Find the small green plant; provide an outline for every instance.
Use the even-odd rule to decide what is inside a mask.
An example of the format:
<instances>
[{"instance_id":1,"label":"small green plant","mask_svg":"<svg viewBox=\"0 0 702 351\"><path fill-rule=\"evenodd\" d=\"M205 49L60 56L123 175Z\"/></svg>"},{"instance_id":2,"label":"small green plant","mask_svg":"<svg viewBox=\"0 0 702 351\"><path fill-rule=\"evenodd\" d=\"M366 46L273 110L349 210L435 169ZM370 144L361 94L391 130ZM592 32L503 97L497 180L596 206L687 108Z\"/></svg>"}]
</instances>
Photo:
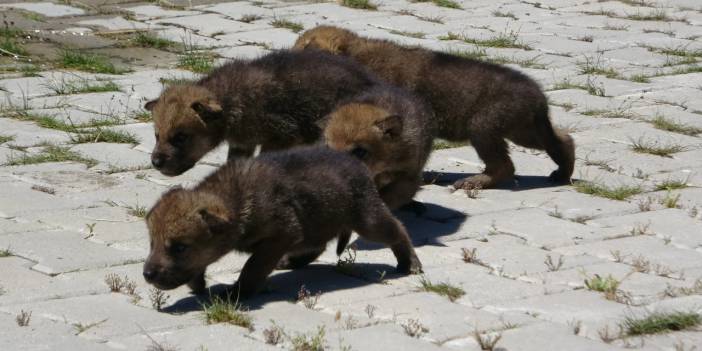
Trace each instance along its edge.
<instances>
[{"instance_id":1,"label":"small green plant","mask_svg":"<svg viewBox=\"0 0 702 351\"><path fill-rule=\"evenodd\" d=\"M246 23L250 23L252 22L263 18L263 16L256 14L244 14L246 15L241 15L243 16L239 18L238 21Z\"/></svg>"},{"instance_id":2,"label":"small green plant","mask_svg":"<svg viewBox=\"0 0 702 351\"><path fill-rule=\"evenodd\" d=\"M311 335L299 334L289 339L292 345L292 351L324 351L326 342L325 339L325 326L319 326L316 333Z\"/></svg>"},{"instance_id":3,"label":"small green plant","mask_svg":"<svg viewBox=\"0 0 702 351\"><path fill-rule=\"evenodd\" d=\"M464 36L460 36L458 39L468 43L486 47L507 48L517 48L527 50L531 50L530 46L521 42L517 32L505 29L505 31L492 38L486 39L471 38ZM456 36L457 35L449 32L448 37ZM455 39L447 39L451 41Z\"/></svg>"},{"instance_id":4,"label":"small green plant","mask_svg":"<svg viewBox=\"0 0 702 351\"><path fill-rule=\"evenodd\" d=\"M641 83L649 83L650 81L649 77L643 74L635 74L633 75L632 75L627 78L629 81Z\"/></svg>"},{"instance_id":5,"label":"small green plant","mask_svg":"<svg viewBox=\"0 0 702 351\"><path fill-rule=\"evenodd\" d=\"M132 118L142 123L146 123L151 122L153 121L153 117L150 111L144 110L142 110L134 114Z\"/></svg>"},{"instance_id":6,"label":"small green plant","mask_svg":"<svg viewBox=\"0 0 702 351\"><path fill-rule=\"evenodd\" d=\"M585 61L578 63L579 68L581 74L598 75L603 75L608 78L621 78L620 74L614 69L610 67L605 66L601 55L596 57L592 57L585 55Z\"/></svg>"},{"instance_id":7,"label":"small green plant","mask_svg":"<svg viewBox=\"0 0 702 351\"><path fill-rule=\"evenodd\" d=\"M92 167L96 165L97 161L93 159L87 158L65 147L59 146L51 145L44 148L43 151L37 154L27 155L23 155L19 157L9 157L5 165L11 166L22 165L36 164L40 163L73 161L83 163L88 167Z\"/></svg>"},{"instance_id":8,"label":"small green plant","mask_svg":"<svg viewBox=\"0 0 702 351\"><path fill-rule=\"evenodd\" d=\"M376 5L372 3L368 0L341 0L341 5L344 6L357 9L376 10L377 10L377 5Z\"/></svg>"},{"instance_id":9,"label":"small green plant","mask_svg":"<svg viewBox=\"0 0 702 351\"><path fill-rule=\"evenodd\" d=\"M693 126L689 126L666 118L662 115L657 114L651 122L655 128L676 133L685 135L694 136L702 133L702 128L698 128Z\"/></svg>"},{"instance_id":10,"label":"small green plant","mask_svg":"<svg viewBox=\"0 0 702 351\"><path fill-rule=\"evenodd\" d=\"M114 74L122 74L127 72L126 70L118 68L107 59L106 57L93 54L85 53L75 50L68 50L64 49L59 52L59 60L58 65L63 68L73 69L95 73Z\"/></svg>"},{"instance_id":11,"label":"small green plant","mask_svg":"<svg viewBox=\"0 0 702 351\"><path fill-rule=\"evenodd\" d=\"M133 40L136 45L142 47L147 47L159 49L165 49L178 46L178 43L159 37L155 34L151 32L139 31L136 35Z\"/></svg>"},{"instance_id":12,"label":"small green plant","mask_svg":"<svg viewBox=\"0 0 702 351\"><path fill-rule=\"evenodd\" d=\"M119 85L112 81L98 82L94 84L87 80L81 80L74 82L67 82L65 81L48 83L47 87L58 95L65 95L85 93L110 92L115 91L120 91Z\"/></svg>"},{"instance_id":13,"label":"small green plant","mask_svg":"<svg viewBox=\"0 0 702 351\"><path fill-rule=\"evenodd\" d=\"M669 190L665 197L663 197L660 201L660 202L664 207L669 208L680 208L679 201L681 194L677 194L673 195Z\"/></svg>"},{"instance_id":14,"label":"small green plant","mask_svg":"<svg viewBox=\"0 0 702 351\"><path fill-rule=\"evenodd\" d=\"M624 18L631 20L640 21L681 21L681 19L675 18L669 16L664 8L659 8L655 10L643 13L644 12L639 12L632 14L627 14Z\"/></svg>"},{"instance_id":15,"label":"small green plant","mask_svg":"<svg viewBox=\"0 0 702 351\"><path fill-rule=\"evenodd\" d=\"M492 15L496 17L503 17L510 18L514 20L515 20L519 19L511 12L502 12L498 10L492 12Z\"/></svg>"},{"instance_id":16,"label":"small green plant","mask_svg":"<svg viewBox=\"0 0 702 351\"><path fill-rule=\"evenodd\" d=\"M642 318L631 317L627 317L622 324L622 326L627 335L643 335L660 333L664 332L685 330L702 324L702 316L696 312L682 312L678 311L665 313L661 312L652 313Z\"/></svg>"},{"instance_id":17,"label":"small green plant","mask_svg":"<svg viewBox=\"0 0 702 351\"><path fill-rule=\"evenodd\" d=\"M573 185L576 191L586 194L598 196L615 200L625 200L630 197L638 194L642 192L642 188L639 186L622 185L617 187L610 187L603 184L598 184L594 182L586 181L576 181Z\"/></svg>"},{"instance_id":18,"label":"small green plant","mask_svg":"<svg viewBox=\"0 0 702 351\"><path fill-rule=\"evenodd\" d=\"M406 334L412 337L419 337L430 330L423 325L422 325L418 319L408 319L402 326Z\"/></svg>"},{"instance_id":19,"label":"small green plant","mask_svg":"<svg viewBox=\"0 0 702 351\"><path fill-rule=\"evenodd\" d=\"M356 247L352 244L347 247L339 258L335 267L335 270L340 273L351 276L358 276L359 274L355 269L355 264L357 253Z\"/></svg>"},{"instance_id":20,"label":"small green plant","mask_svg":"<svg viewBox=\"0 0 702 351\"><path fill-rule=\"evenodd\" d=\"M0 134L0 144L6 143L14 140L15 138L14 136L8 135L4 135Z\"/></svg>"},{"instance_id":21,"label":"small green plant","mask_svg":"<svg viewBox=\"0 0 702 351\"><path fill-rule=\"evenodd\" d=\"M647 140L641 137L636 140L631 139L632 144L631 147L632 150L638 153L645 153L658 156L665 157L672 157L672 154L684 151L687 149L683 146L675 144L669 144L663 145L656 141Z\"/></svg>"},{"instance_id":22,"label":"small green plant","mask_svg":"<svg viewBox=\"0 0 702 351\"><path fill-rule=\"evenodd\" d=\"M8 257L13 256L12 251L8 248L4 249L0 249L0 258L4 257Z\"/></svg>"},{"instance_id":23,"label":"small green plant","mask_svg":"<svg viewBox=\"0 0 702 351\"><path fill-rule=\"evenodd\" d=\"M584 283L587 289L594 291L603 292L605 297L609 300L615 300L617 294L618 288L621 282L610 275L604 278L597 274L584 280Z\"/></svg>"},{"instance_id":24,"label":"small green plant","mask_svg":"<svg viewBox=\"0 0 702 351\"><path fill-rule=\"evenodd\" d=\"M458 3L451 0L432 0L433 3L438 6L441 7L456 9L462 9L462 8Z\"/></svg>"},{"instance_id":25,"label":"small green plant","mask_svg":"<svg viewBox=\"0 0 702 351\"><path fill-rule=\"evenodd\" d=\"M90 329L103 323L107 321L107 319L91 323L84 324L79 322L75 323L72 324L72 325L76 331L75 335L78 335Z\"/></svg>"},{"instance_id":26,"label":"small green plant","mask_svg":"<svg viewBox=\"0 0 702 351\"><path fill-rule=\"evenodd\" d=\"M237 302L232 302L229 297L225 300L218 296L214 296L211 300L209 304L204 304L202 305L205 317L206 324L227 323L253 330L253 318L247 314Z\"/></svg>"},{"instance_id":27,"label":"small green plant","mask_svg":"<svg viewBox=\"0 0 702 351\"><path fill-rule=\"evenodd\" d=\"M688 179L682 180L668 179L658 184L657 183L655 189L658 191L665 190L669 191L674 190L683 189L688 187L687 183Z\"/></svg>"},{"instance_id":28,"label":"small green plant","mask_svg":"<svg viewBox=\"0 0 702 351\"><path fill-rule=\"evenodd\" d=\"M21 310L19 314L18 315L17 314L15 319L17 324L21 327L28 326L30 322L32 313L33 312L29 311Z\"/></svg>"},{"instance_id":29,"label":"small green plant","mask_svg":"<svg viewBox=\"0 0 702 351\"><path fill-rule=\"evenodd\" d=\"M189 48L184 51L179 57L177 67L189 70L196 73L207 73L211 71L214 67L214 61L215 57L211 52L205 51L199 51Z\"/></svg>"},{"instance_id":30,"label":"small green plant","mask_svg":"<svg viewBox=\"0 0 702 351\"><path fill-rule=\"evenodd\" d=\"M283 28L288 29L296 33L300 32L304 30L304 26L302 24L288 20L284 19L274 19L273 21L269 23L272 26L278 28Z\"/></svg>"},{"instance_id":31,"label":"small green plant","mask_svg":"<svg viewBox=\"0 0 702 351\"><path fill-rule=\"evenodd\" d=\"M23 46L17 42L17 38L21 37L24 34L21 30L13 28L9 25L14 25L14 22L9 22L5 19L5 15L3 13L3 23L4 27L0 31L0 49L4 50L0 54L1 55L10 55L15 57L22 56L26 55L27 53Z\"/></svg>"},{"instance_id":32,"label":"small green plant","mask_svg":"<svg viewBox=\"0 0 702 351\"><path fill-rule=\"evenodd\" d=\"M148 211L146 207L142 206L137 203L136 205L127 207L128 211L129 214L133 216L141 218L145 218Z\"/></svg>"},{"instance_id":33,"label":"small green plant","mask_svg":"<svg viewBox=\"0 0 702 351\"><path fill-rule=\"evenodd\" d=\"M72 142L77 144L82 143L96 143L100 142L113 143L138 144L139 140L132 133L116 130L98 128L88 131L82 131L77 135L72 137Z\"/></svg>"},{"instance_id":34,"label":"small green plant","mask_svg":"<svg viewBox=\"0 0 702 351\"><path fill-rule=\"evenodd\" d=\"M455 286L449 284L444 282L436 284L432 282L425 277L420 278L420 289L423 291L432 292L440 295L445 296L452 302L465 295L465 291L459 287Z\"/></svg>"}]
</instances>

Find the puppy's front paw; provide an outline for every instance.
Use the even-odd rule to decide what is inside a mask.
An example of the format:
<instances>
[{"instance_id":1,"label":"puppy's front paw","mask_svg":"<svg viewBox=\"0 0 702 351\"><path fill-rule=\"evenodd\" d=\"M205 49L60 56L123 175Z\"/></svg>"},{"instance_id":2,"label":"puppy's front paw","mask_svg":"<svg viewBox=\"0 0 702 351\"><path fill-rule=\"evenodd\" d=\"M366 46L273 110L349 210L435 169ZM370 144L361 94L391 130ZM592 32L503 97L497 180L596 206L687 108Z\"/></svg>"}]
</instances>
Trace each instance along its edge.
<instances>
[{"instance_id":1,"label":"puppy's front paw","mask_svg":"<svg viewBox=\"0 0 702 351\"><path fill-rule=\"evenodd\" d=\"M410 258L410 262L406 264L400 265L397 266L397 270L399 273L406 274L419 274L423 273L422 265L420 260L415 256L414 256Z\"/></svg>"}]
</instances>

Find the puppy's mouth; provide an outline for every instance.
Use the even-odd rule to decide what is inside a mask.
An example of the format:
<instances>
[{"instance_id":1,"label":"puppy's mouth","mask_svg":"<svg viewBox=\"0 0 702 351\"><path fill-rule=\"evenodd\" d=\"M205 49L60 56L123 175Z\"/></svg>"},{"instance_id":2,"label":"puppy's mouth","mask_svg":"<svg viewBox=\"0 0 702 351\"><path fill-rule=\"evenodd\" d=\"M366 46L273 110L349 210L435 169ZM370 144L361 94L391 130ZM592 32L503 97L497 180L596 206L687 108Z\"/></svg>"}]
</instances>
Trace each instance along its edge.
<instances>
[{"instance_id":1,"label":"puppy's mouth","mask_svg":"<svg viewBox=\"0 0 702 351\"><path fill-rule=\"evenodd\" d=\"M171 290L177 288L182 285L186 284L188 280L182 281L178 281L167 279L159 279L148 282L151 284L155 287L161 290Z\"/></svg>"},{"instance_id":2,"label":"puppy's mouth","mask_svg":"<svg viewBox=\"0 0 702 351\"><path fill-rule=\"evenodd\" d=\"M187 163L189 164L167 165L159 169L158 170L163 174L167 176L177 176L183 174L194 166L194 162L193 164Z\"/></svg>"}]
</instances>

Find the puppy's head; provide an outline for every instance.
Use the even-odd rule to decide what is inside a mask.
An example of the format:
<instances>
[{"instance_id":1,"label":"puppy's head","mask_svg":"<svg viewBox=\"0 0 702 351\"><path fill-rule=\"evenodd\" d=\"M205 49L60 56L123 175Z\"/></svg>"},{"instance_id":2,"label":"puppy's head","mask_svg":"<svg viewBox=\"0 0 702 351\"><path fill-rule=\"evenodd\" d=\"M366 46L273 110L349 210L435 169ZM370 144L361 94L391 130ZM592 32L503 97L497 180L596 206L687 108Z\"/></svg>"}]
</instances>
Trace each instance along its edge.
<instances>
[{"instance_id":1,"label":"puppy's head","mask_svg":"<svg viewBox=\"0 0 702 351\"><path fill-rule=\"evenodd\" d=\"M176 85L166 89L158 99L147 102L144 108L152 112L154 121L156 144L152 153L152 165L165 175L173 176L181 174L191 168L198 160L215 147L224 139L225 119L221 105L210 91L203 87L188 85Z\"/></svg>"},{"instance_id":2,"label":"puppy's head","mask_svg":"<svg viewBox=\"0 0 702 351\"><path fill-rule=\"evenodd\" d=\"M359 37L352 32L348 30L332 26L319 26L303 33L297 40L292 48L293 50L314 49L325 51L335 54L345 54L353 41Z\"/></svg>"},{"instance_id":3,"label":"puppy's head","mask_svg":"<svg viewBox=\"0 0 702 351\"><path fill-rule=\"evenodd\" d=\"M146 218L150 239L150 252L143 267L143 274L146 281L163 290L173 289L188 282L205 271L206 267L221 257L229 251L228 239L234 227L231 223L232 215L220 198L216 195L177 188L164 194L148 214Z\"/></svg>"},{"instance_id":4,"label":"puppy's head","mask_svg":"<svg viewBox=\"0 0 702 351\"><path fill-rule=\"evenodd\" d=\"M403 146L401 135L403 127L403 121L401 116L391 114L386 110L371 104L357 103L350 103L341 106L331 113L326 120L326 125L324 129L324 136L325 142L330 148L350 153L364 162L369 168L372 174L376 175L386 170L397 153L397 149Z\"/></svg>"}]
</instances>

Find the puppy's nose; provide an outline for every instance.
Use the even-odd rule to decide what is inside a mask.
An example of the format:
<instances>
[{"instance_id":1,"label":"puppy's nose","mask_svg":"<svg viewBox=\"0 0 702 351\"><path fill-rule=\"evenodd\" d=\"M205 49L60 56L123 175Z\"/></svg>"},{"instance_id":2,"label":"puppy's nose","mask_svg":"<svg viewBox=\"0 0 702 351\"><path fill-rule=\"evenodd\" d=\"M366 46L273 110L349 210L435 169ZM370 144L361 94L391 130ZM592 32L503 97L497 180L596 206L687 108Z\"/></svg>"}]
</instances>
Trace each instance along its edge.
<instances>
[{"instance_id":1,"label":"puppy's nose","mask_svg":"<svg viewBox=\"0 0 702 351\"><path fill-rule=\"evenodd\" d=\"M154 279L157 275L157 271L152 269L144 269L143 274L145 280L150 281Z\"/></svg>"},{"instance_id":2,"label":"puppy's nose","mask_svg":"<svg viewBox=\"0 0 702 351\"><path fill-rule=\"evenodd\" d=\"M153 166L158 169L162 167L165 163L166 162L166 158L162 155L156 154L157 155L153 155L151 159L152 163Z\"/></svg>"}]
</instances>

